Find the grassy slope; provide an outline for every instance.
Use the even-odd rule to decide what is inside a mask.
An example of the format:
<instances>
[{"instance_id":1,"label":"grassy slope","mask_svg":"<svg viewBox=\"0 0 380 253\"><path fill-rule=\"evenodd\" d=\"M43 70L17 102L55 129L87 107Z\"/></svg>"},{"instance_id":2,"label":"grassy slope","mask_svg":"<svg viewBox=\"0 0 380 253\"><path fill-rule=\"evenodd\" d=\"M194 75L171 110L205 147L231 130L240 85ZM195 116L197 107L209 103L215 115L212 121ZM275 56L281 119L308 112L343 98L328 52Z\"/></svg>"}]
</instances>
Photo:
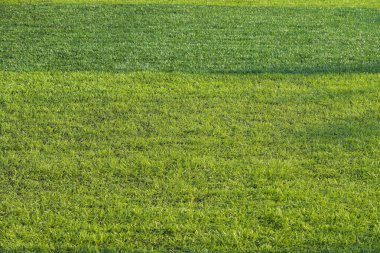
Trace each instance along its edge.
<instances>
[{"instance_id":1,"label":"grassy slope","mask_svg":"<svg viewBox=\"0 0 380 253\"><path fill-rule=\"evenodd\" d=\"M95 4L99 3L106 4L180 4L203 5L213 5L236 6L281 6L300 7L298 6L307 7L346 7L369 8L380 8L380 2L377 0L2 0L3 3L29 3L33 4L38 3L80 3Z\"/></svg>"},{"instance_id":2,"label":"grassy slope","mask_svg":"<svg viewBox=\"0 0 380 253\"><path fill-rule=\"evenodd\" d=\"M356 75L294 76L284 75L212 76L165 74L17 73L1 72L0 77L0 128L0 185L0 249L64 249L105 248L173 250L199 252L205 249L221 252L268 251L303 251L349 252L379 250L380 232L379 212L380 206L380 127L380 75Z\"/></svg>"},{"instance_id":3,"label":"grassy slope","mask_svg":"<svg viewBox=\"0 0 380 253\"><path fill-rule=\"evenodd\" d=\"M198 73L257 73L261 72L280 73L308 73L363 72L377 73L380 69L380 49L379 10L284 8L253 8L189 6L146 6L142 5L130 6L111 5L103 6L77 5L49 5L43 6L1 5L0 31L2 35L0 43L0 69L11 71L37 71L52 70L75 71L176 71Z\"/></svg>"}]
</instances>

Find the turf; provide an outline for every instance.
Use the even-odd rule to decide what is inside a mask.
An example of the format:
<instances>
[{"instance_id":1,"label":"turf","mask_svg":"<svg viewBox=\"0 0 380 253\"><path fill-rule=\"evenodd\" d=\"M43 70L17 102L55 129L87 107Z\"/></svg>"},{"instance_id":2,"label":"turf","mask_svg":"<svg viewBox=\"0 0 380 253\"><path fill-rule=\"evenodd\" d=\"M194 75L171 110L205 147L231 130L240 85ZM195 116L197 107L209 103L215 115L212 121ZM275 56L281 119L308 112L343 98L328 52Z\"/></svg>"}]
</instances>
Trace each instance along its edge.
<instances>
[{"instance_id":1,"label":"turf","mask_svg":"<svg viewBox=\"0 0 380 253\"><path fill-rule=\"evenodd\" d=\"M314 252L380 252L380 7L378 1L302 1L223 1L77 0L28 1L2 0L0 8L0 252ZM51 3L49 4L13 4L13 3Z\"/></svg>"},{"instance_id":2,"label":"turf","mask_svg":"<svg viewBox=\"0 0 380 253\"><path fill-rule=\"evenodd\" d=\"M0 5L0 32L2 36L0 40L0 69L10 71L97 71L114 72L147 71L199 73L301 73L305 74L322 73L377 73L380 69L380 49L379 10L348 9L288 8L224 7L212 6L82 5Z\"/></svg>"},{"instance_id":3,"label":"turf","mask_svg":"<svg viewBox=\"0 0 380 253\"><path fill-rule=\"evenodd\" d=\"M0 72L0 116L2 120L0 131L0 185L0 249L22 251L100 250L206 252L377 252L380 248L380 160L380 74L328 75L248 75L244 76L143 73L118 74L110 73L22 73Z\"/></svg>"},{"instance_id":4,"label":"turf","mask_svg":"<svg viewBox=\"0 0 380 253\"><path fill-rule=\"evenodd\" d=\"M380 2L377 0L2 0L2 3L23 4L60 3L59 4L69 3L96 4L164 4L168 4L205 5L235 6L256 6L299 7L339 7L362 8L380 8Z\"/></svg>"}]
</instances>

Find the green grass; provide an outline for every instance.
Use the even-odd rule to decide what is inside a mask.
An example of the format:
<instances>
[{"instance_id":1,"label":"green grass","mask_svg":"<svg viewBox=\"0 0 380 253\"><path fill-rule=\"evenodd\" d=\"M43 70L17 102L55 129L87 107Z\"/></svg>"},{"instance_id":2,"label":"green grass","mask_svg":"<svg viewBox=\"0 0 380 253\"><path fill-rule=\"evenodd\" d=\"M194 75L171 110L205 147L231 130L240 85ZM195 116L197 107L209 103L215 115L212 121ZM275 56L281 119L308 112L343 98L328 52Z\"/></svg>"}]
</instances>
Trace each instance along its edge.
<instances>
[{"instance_id":1,"label":"green grass","mask_svg":"<svg viewBox=\"0 0 380 253\"><path fill-rule=\"evenodd\" d=\"M272 1L118 0L54 0L50 1L4 0L0 6L0 252L320 252L380 252L380 1L345 1L299 0ZM15 3L51 3L36 5Z\"/></svg>"},{"instance_id":2,"label":"green grass","mask_svg":"<svg viewBox=\"0 0 380 253\"><path fill-rule=\"evenodd\" d=\"M203 6L89 5L43 5L37 7L33 5L0 5L0 32L2 36L0 40L0 69L10 71L104 71L108 72L147 71L205 73L320 73L362 72L377 73L380 69L380 39L379 20L380 15L379 10L294 8L255 8Z\"/></svg>"},{"instance_id":3,"label":"green grass","mask_svg":"<svg viewBox=\"0 0 380 253\"><path fill-rule=\"evenodd\" d=\"M53 3L64 3L105 4L177 4L200 5L210 5L233 6L277 6L284 7L282 6L293 7L344 7L367 8L380 8L380 2L377 0L2 0L3 3L30 4Z\"/></svg>"},{"instance_id":4,"label":"green grass","mask_svg":"<svg viewBox=\"0 0 380 253\"><path fill-rule=\"evenodd\" d=\"M332 75L249 75L243 76L140 73L121 74L103 73L23 73L1 72L0 77L0 148L2 152L0 159L0 250L77 250L144 250L192 252L378 252L380 248L380 127L380 74Z\"/></svg>"}]
</instances>

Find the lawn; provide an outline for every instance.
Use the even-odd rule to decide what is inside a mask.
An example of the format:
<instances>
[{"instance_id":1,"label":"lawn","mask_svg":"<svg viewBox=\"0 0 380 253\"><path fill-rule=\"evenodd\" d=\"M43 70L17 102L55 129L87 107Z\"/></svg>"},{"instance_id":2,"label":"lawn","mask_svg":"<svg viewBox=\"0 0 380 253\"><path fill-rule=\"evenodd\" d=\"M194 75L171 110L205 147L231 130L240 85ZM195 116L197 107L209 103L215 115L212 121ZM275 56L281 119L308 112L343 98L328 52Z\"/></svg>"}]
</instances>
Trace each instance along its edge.
<instances>
[{"instance_id":1,"label":"lawn","mask_svg":"<svg viewBox=\"0 0 380 253\"><path fill-rule=\"evenodd\" d=\"M52 4L12 4L7 0L0 7L0 252L326 252L380 252L380 13L373 1L314 1L306 8L303 1L271 2L271 6L261 7L267 2L233 1L208 1L209 5L220 4L235 6L208 6L180 0L168 5L135 3L98 5L95 1L74 1L82 4Z\"/></svg>"},{"instance_id":2,"label":"lawn","mask_svg":"<svg viewBox=\"0 0 380 253\"><path fill-rule=\"evenodd\" d=\"M309 74L313 73L360 72L378 73L380 66L380 11L372 9L331 9L307 8L245 7L207 6L119 5L1 5L0 32L3 36L0 45L1 60L0 69L11 71L95 71L118 72L146 71L207 73L300 73Z\"/></svg>"},{"instance_id":3,"label":"lawn","mask_svg":"<svg viewBox=\"0 0 380 253\"><path fill-rule=\"evenodd\" d=\"M207 5L230 6L266 6L289 7L323 7L332 8L330 7L339 8L343 7L352 8L373 8L380 9L380 2L377 0L2 0L2 3L21 4L47 4L51 3L56 4L79 4L77 3L86 4L122 4L135 5L146 4L185 5Z\"/></svg>"}]
</instances>

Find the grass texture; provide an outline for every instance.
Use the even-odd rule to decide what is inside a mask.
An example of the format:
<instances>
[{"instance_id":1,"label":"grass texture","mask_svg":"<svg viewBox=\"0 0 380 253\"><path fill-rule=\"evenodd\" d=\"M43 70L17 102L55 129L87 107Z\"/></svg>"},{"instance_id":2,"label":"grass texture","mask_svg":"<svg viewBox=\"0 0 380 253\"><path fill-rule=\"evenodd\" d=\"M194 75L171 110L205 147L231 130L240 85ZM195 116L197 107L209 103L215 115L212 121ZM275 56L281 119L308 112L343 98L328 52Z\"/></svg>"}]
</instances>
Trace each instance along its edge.
<instances>
[{"instance_id":1,"label":"grass texture","mask_svg":"<svg viewBox=\"0 0 380 253\"><path fill-rule=\"evenodd\" d=\"M380 74L331 75L251 75L241 76L144 73L117 74L107 73L22 73L0 72L0 116L2 120L0 131L0 186L0 251L61 251L66 250L91 252L121 250L132 251L191 252L378 252L380 237L380 127Z\"/></svg>"},{"instance_id":2,"label":"grass texture","mask_svg":"<svg viewBox=\"0 0 380 253\"><path fill-rule=\"evenodd\" d=\"M2 3L21 4L28 4L55 3L64 4L71 3L78 4L76 3L87 4L168 4L177 5L181 4L190 5L209 5L232 6L265 6L288 7L344 7L367 8L380 8L380 2L377 0L2 0Z\"/></svg>"},{"instance_id":3,"label":"grass texture","mask_svg":"<svg viewBox=\"0 0 380 253\"><path fill-rule=\"evenodd\" d=\"M0 40L0 69L10 71L103 71L107 72L144 71L202 73L301 73L305 74L320 73L364 72L377 73L380 69L380 49L379 10L338 9L280 8L255 8L199 6L94 5L0 5L0 32L2 36Z\"/></svg>"},{"instance_id":4,"label":"grass texture","mask_svg":"<svg viewBox=\"0 0 380 253\"><path fill-rule=\"evenodd\" d=\"M4 0L0 9L0 252L328 252L380 252L380 14L378 1L201 1L126 1L76 1L72 4L64 0L48 1L62 4L12 4L20 1ZM253 5L249 6L202 6L206 5ZM323 7L361 7L357 8L318 8ZM26 3L41 3L45 1L22 1ZM94 3L125 3L119 5Z\"/></svg>"}]
</instances>

